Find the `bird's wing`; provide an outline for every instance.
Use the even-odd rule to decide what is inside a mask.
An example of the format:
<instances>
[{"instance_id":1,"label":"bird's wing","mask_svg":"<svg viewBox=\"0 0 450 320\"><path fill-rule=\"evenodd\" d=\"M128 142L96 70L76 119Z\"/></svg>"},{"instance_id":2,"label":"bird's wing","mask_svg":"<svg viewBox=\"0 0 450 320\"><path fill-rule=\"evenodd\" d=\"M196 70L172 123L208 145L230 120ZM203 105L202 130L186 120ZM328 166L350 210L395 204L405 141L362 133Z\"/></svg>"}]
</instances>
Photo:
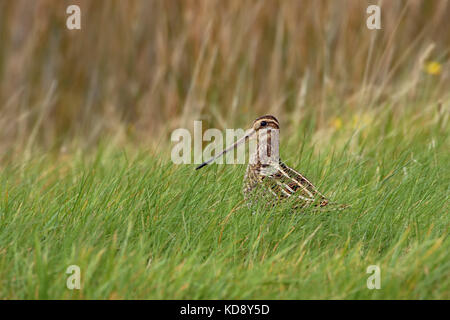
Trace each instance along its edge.
<instances>
[{"instance_id":1,"label":"bird's wing","mask_svg":"<svg viewBox=\"0 0 450 320\"><path fill-rule=\"evenodd\" d=\"M298 172L290 168L282 162L280 161L276 169L277 169L275 173L269 176L264 177L263 181L272 191L282 198L291 197L293 196L308 202L313 202L317 200L321 201L321 206L328 204L327 200L307 178Z\"/></svg>"}]
</instances>

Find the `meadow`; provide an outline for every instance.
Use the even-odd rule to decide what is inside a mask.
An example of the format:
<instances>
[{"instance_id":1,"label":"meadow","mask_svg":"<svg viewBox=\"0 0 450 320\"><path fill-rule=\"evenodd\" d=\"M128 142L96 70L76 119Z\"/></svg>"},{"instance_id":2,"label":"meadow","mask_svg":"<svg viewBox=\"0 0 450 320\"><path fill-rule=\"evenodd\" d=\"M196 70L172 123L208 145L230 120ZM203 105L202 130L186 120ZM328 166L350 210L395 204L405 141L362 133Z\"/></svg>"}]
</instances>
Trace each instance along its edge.
<instances>
[{"instance_id":1,"label":"meadow","mask_svg":"<svg viewBox=\"0 0 450 320\"><path fill-rule=\"evenodd\" d=\"M445 14L450 8L448 0L382 2L382 30L368 30L365 26L367 1L77 1L83 13L82 31L65 30L65 1L0 1L0 236L0 299L450 299L449 181L450 167L448 116L450 103L450 23ZM170 133L178 127L192 128L194 120L203 120L203 128L247 128L253 119L264 114L275 114L281 123L281 159L307 176L332 200L352 205L342 212L307 209L295 213L287 204L272 208L243 206L241 189L245 165L211 165L197 172L195 164L175 165L170 161ZM81 270L81 290L68 290L66 270L73 264ZM369 290L367 267L377 264L381 272L381 288Z\"/></svg>"}]
</instances>

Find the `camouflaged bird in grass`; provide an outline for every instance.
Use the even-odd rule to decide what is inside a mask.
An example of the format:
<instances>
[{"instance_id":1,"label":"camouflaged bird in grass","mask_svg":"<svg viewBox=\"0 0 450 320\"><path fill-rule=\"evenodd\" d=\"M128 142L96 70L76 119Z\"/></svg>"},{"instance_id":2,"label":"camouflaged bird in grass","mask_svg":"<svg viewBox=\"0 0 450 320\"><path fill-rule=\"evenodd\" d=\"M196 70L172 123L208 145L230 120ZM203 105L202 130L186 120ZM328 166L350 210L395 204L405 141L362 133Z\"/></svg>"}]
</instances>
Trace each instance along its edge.
<instances>
[{"instance_id":1,"label":"camouflaged bird in grass","mask_svg":"<svg viewBox=\"0 0 450 320\"><path fill-rule=\"evenodd\" d=\"M250 152L250 159L245 173L243 191L245 200L251 205L259 201L263 201L270 205L274 205L284 200L294 200L293 204L294 208L300 208L312 205L323 208L344 209L348 205L340 205L331 202L302 174L283 163L279 156L279 122L273 115L265 115L254 120L252 127L245 134L242 138L219 154L201 164L195 169L199 169L211 163L218 158L249 140L255 141L255 147Z\"/></svg>"}]
</instances>

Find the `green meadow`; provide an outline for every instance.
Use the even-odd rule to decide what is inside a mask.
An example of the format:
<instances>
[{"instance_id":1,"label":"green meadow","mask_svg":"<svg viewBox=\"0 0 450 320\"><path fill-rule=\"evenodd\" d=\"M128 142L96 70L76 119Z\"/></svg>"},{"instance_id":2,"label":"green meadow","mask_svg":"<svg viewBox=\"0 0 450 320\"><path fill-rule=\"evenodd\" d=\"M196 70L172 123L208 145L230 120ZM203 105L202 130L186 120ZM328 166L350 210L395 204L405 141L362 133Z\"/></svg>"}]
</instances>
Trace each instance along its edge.
<instances>
[{"instance_id":1,"label":"green meadow","mask_svg":"<svg viewBox=\"0 0 450 320\"><path fill-rule=\"evenodd\" d=\"M306 126L299 128L296 136L282 136L281 154L286 161L315 181L320 188L335 201L352 204L344 211L319 212L309 209L294 213L287 204L273 209L242 206L242 181L245 165L211 165L197 172L194 165L173 165L168 154L154 154L147 150L116 149L103 145L89 156L82 153L57 157L46 154L36 154L29 160L8 163L1 171L0 233L0 296L5 298L158 299L448 299L450 259L448 200L449 172L448 141L439 120L426 122L427 109L419 117L407 117L395 124L390 121L392 111L387 111L366 128L351 129L350 139L316 146ZM81 290L68 290L66 268L75 264L81 269ZM381 272L381 289L369 290L366 285L369 265L378 265ZM408 130L420 123L428 123L416 132ZM343 126L335 135L338 141L340 135L347 135Z\"/></svg>"},{"instance_id":2,"label":"green meadow","mask_svg":"<svg viewBox=\"0 0 450 320\"><path fill-rule=\"evenodd\" d=\"M450 25L448 1L381 1L381 30L369 30L366 25L368 1L268 1L208 0L202 1L80 0L81 30L66 30L66 2L49 0L0 0L0 237L0 299L450 299L449 181L450 177L449 109L450 105ZM192 130L194 120L201 120L203 129L248 128L256 117L272 113L281 123L280 155L284 162L307 176L330 200L352 206L342 211L305 209L294 211L289 202L270 209L261 203L249 208L243 203L242 184L246 165L210 165L196 172L196 164L173 164L171 134L177 127ZM380 289L372 289L373 266L379 268ZM73 287L79 269L80 288Z\"/></svg>"}]
</instances>

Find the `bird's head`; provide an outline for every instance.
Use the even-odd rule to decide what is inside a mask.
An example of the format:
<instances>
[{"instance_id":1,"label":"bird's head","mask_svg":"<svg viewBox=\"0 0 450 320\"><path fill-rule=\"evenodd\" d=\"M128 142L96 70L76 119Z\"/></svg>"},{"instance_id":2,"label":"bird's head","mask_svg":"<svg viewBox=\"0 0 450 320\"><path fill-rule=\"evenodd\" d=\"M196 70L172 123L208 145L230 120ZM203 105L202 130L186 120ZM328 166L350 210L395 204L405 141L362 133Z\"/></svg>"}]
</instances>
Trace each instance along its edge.
<instances>
[{"instance_id":1,"label":"bird's head","mask_svg":"<svg viewBox=\"0 0 450 320\"><path fill-rule=\"evenodd\" d=\"M246 131L245 135L241 138L235 143L227 148L219 154L210 159L206 161L195 169L199 169L209 164L229 151L237 147L241 144L250 139L253 138L262 131L265 132L265 130L279 130L279 122L274 116L270 115L265 115L254 120L251 128Z\"/></svg>"}]
</instances>

